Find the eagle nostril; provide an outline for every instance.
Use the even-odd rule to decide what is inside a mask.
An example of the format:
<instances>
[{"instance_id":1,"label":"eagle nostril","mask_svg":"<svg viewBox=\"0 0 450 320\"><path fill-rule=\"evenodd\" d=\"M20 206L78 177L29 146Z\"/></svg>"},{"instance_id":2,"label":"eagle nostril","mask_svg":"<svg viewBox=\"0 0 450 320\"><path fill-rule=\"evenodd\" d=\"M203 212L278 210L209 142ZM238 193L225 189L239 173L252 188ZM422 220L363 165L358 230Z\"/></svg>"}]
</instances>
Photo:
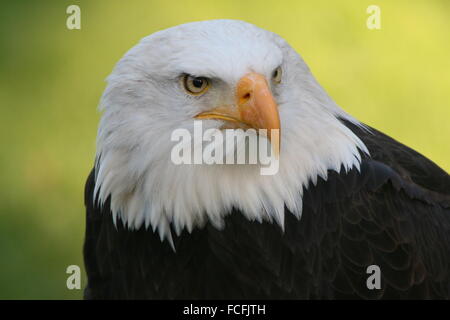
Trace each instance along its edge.
<instances>
[{"instance_id":1,"label":"eagle nostril","mask_svg":"<svg viewBox=\"0 0 450 320\"><path fill-rule=\"evenodd\" d=\"M240 99L240 103L245 103L251 98L251 94L252 93L248 92L244 94L243 94Z\"/></svg>"}]
</instances>

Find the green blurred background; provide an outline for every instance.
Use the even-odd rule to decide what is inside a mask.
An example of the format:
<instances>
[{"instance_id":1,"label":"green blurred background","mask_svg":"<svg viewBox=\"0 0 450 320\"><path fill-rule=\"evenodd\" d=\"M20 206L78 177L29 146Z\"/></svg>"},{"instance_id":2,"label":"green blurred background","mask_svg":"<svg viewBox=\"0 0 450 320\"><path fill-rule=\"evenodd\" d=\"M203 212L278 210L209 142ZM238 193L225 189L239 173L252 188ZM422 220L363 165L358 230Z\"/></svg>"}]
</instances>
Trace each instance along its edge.
<instances>
[{"instance_id":1,"label":"green blurred background","mask_svg":"<svg viewBox=\"0 0 450 320\"><path fill-rule=\"evenodd\" d=\"M83 186L94 160L96 131L99 118L97 105L105 85L104 80L120 57L141 38L158 30L189 21L223 18L242 19L278 33L299 51L318 79L339 105L362 121L381 130L421 152L450 172L450 1L383 1L379 0L329 1L167 1L60 1L3 1L0 5L0 140L0 298L7 299L75 299L83 297L80 289L71 291L66 288L66 267L74 263L84 268L81 254L84 230ZM66 25L66 7L75 3L81 7L81 30L67 30ZM381 7L381 30L368 30L366 26L366 9L371 3Z\"/></svg>"}]
</instances>

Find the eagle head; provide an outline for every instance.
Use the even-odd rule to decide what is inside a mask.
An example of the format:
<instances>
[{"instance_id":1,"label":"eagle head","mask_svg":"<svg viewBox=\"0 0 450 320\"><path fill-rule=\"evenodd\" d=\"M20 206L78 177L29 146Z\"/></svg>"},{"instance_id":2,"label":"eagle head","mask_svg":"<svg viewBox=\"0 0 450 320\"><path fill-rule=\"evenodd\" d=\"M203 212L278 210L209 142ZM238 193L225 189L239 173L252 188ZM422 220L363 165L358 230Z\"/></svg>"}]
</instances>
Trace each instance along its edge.
<instances>
[{"instance_id":1,"label":"eagle head","mask_svg":"<svg viewBox=\"0 0 450 320\"><path fill-rule=\"evenodd\" d=\"M185 229L189 231L208 222L219 228L223 227L223 218L234 209L241 212L248 220L275 222L283 229L285 208L300 219L303 190L318 177L327 178L327 171L358 166L360 161L360 150L367 151L363 143L342 123L341 119L360 124L335 104L313 77L304 61L289 44L278 35L245 22L232 20L213 20L184 24L157 32L144 38L119 61L110 76L100 104L102 114L97 140L95 197L101 204L109 199L114 223L118 218L131 230L144 226L158 232L161 238L171 240L173 230L178 234ZM270 143L277 146L278 171L271 175L261 174L261 163L246 163L234 165L198 163L182 164L173 162L173 134L177 129L194 135L195 127L200 121L203 130L235 130L245 134L247 129L267 130ZM270 133L278 132L276 139Z\"/></svg>"}]
</instances>

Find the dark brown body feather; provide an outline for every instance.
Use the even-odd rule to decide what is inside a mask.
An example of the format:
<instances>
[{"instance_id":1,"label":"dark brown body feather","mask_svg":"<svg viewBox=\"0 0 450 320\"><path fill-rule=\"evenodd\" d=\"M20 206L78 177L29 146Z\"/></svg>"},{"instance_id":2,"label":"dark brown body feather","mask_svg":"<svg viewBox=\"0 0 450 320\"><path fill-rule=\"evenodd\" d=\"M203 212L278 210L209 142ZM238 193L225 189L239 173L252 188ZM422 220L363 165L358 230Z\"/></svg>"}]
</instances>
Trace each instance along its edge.
<instances>
[{"instance_id":1,"label":"dark brown body feather","mask_svg":"<svg viewBox=\"0 0 450 320\"><path fill-rule=\"evenodd\" d=\"M149 230L128 231L119 220L117 229L113 224L108 202L101 208L93 203L94 171L87 180L85 198L87 211L84 255L88 281L84 296L91 299L180 298L238 299L242 298L267 299L329 299L356 298L379 299L427 298L450 299L450 176L422 155L376 131L370 133L346 123L365 143L372 155L362 160L360 173L355 168L347 173L330 171L327 181L319 179L316 185L310 185L304 193L304 207L301 220L297 220L291 212L286 212L284 234L276 224L248 222L238 210L228 215L225 228L220 231L208 224L202 229L196 229L191 234L184 232L178 237L174 236L175 253L167 242L161 242L158 235ZM381 272L381 289L369 290L366 285L368 265L379 265Z\"/></svg>"}]
</instances>

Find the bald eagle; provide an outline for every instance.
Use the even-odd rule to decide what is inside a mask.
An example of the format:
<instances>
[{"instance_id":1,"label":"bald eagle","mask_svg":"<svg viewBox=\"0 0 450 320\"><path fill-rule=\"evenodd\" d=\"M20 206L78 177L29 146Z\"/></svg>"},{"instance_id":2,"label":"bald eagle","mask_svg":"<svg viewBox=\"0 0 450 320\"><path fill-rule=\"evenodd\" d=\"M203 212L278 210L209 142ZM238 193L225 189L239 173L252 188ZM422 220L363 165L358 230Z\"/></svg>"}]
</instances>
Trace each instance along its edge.
<instances>
[{"instance_id":1,"label":"bald eagle","mask_svg":"<svg viewBox=\"0 0 450 320\"><path fill-rule=\"evenodd\" d=\"M230 20L212 20L185 24L157 32L143 39L118 62L110 76L100 104L102 115L98 131L96 161L85 187L86 223L84 257L88 280L85 299L336 299L359 298L369 299L450 298L450 178L447 173L422 155L378 131L360 122L337 106L315 79L301 57L280 36L245 22ZM260 129L279 130L278 139L269 136L269 144L278 145L279 170L273 175L261 175L261 163L221 164L177 164L172 160L174 144L172 133L179 128L192 133L195 121L201 121L204 127L220 131ZM379 286L369 286L371 266L379 270Z\"/></svg>"}]
</instances>

